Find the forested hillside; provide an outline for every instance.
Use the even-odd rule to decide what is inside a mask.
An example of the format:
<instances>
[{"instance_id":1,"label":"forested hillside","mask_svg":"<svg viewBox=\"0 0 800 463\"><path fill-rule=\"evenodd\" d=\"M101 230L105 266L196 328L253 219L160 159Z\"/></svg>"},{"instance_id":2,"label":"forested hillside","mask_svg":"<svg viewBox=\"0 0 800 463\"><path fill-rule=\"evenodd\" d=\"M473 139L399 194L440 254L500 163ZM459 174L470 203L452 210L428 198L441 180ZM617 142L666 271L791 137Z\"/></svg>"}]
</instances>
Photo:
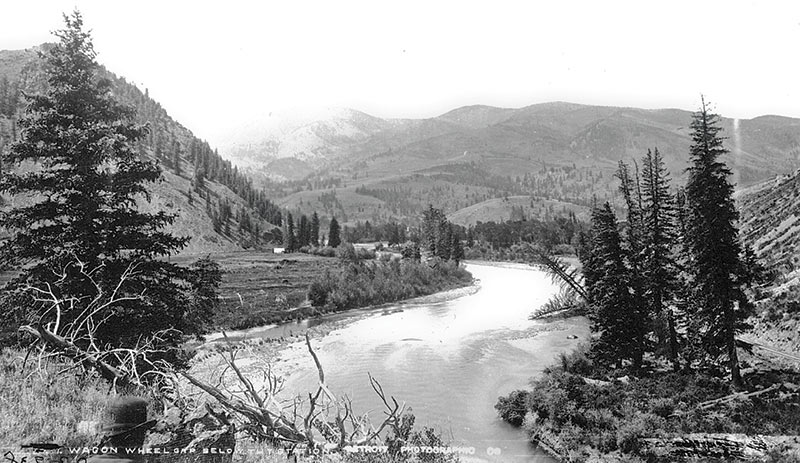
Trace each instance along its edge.
<instances>
[{"instance_id":1,"label":"forested hillside","mask_svg":"<svg viewBox=\"0 0 800 463\"><path fill-rule=\"evenodd\" d=\"M737 196L737 201L741 211L742 226L741 231L744 239L769 268L773 269L779 277L779 287L786 289L799 283L798 273L800 261L797 251L800 245L800 171L787 175L783 175L741 191Z\"/></svg>"},{"instance_id":2,"label":"forested hillside","mask_svg":"<svg viewBox=\"0 0 800 463\"><path fill-rule=\"evenodd\" d=\"M101 73L112 81L114 94L120 101L136 108L136 122L149 124L149 135L138 144L142 156L158 160L163 170L162 181L151 186L152 201L139 204L145 210L161 210L177 215L177 220L168 230L179 236L191 236L192 240L183 252L190 253L237 249L265 244L280 237L276 227L281 225L281 211L267 196L265 192L253 186L252 181L229 161L225 160L206 142L197 137L179 123L171 118L160 104L149 97L147 90L143 91L107 70L103 69ZM0 153L21 136L17 121L25 107L25 95L43 92L46 84L38 52L48 47L44 45L33 49L0 52ZM6 202L25 201L25 198L1 198ZM33 166L19 166L24 170Z\"/></svg>"}]
</instances>

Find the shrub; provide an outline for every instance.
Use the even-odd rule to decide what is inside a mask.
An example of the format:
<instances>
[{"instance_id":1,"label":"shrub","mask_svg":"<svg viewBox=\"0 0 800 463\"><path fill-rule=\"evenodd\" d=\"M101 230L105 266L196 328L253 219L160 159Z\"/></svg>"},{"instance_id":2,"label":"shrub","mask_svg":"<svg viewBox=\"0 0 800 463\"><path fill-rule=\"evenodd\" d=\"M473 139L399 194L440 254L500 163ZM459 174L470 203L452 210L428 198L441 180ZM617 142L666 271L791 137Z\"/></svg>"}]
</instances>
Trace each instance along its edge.
<instances>
[{"instance_id":1,"label":"shrub","mask_svg":"<svg viewBox=\"0 0 800 463\"><path fill-rule=\"evenodd\" d=\"M563 449L575 461L582 461L599 451L610 458L596 461L664 461L643 454L642 437L659 437L665 434L710 433L731 433L797 435L800 431L800 403L793 401L755 398L717 407L712 410L701 410L696 407L698 403L728 395L731 391L728 382L722 378L705 373L650 372L643 377L624 382L612 380L618 372L609 372L582 359L580 348L577 353L561 356L555 364L547 368L542 376L534 381L530 391L517 391L508 397L500 399L495 407L506 422L524 415L524 427L535 436L546 436L549 444ZM800 373L783 370L748 376L749 385L765 387L769 384L800 383ZM516 408L521 396L527 396L527 409L524 414ZM583 378L600 378L607 383L587 383Z\"/></svg>"},{"instance_id":2,"label":"shrub","mask_svg":"<svg viewBox=\"0 0 800 463\"><path fill-rule=\"evenodd\" d=\"M673 413L675 409L675 405L670 398L658 398L650 400L650 409L652 413L663 418L667 418Z\"/></svg>"},{"instance_id":3,"label":"shrub","mask_svg":"<svg viewBox=\"0 0 800 463\"><path fill-rule=\"evenodd\" d=\"M529 407L528 408L529 391L517 390L510 393L508 397L499 397L495 407L502 419L512 425L518 427L522 425Z\"/></svg>"},{"instance_id":4,"label":"shrub","mask_svg":"<svg viewBox=\"0 0 800 463\"><path fill-rule=\"evenodd\" d=\"M364 248L358 248L356 251L356 257L360 260L366 260L375 259L376 255L375 251L373 250L368 249Z\"/></svg>"}]
</instances>

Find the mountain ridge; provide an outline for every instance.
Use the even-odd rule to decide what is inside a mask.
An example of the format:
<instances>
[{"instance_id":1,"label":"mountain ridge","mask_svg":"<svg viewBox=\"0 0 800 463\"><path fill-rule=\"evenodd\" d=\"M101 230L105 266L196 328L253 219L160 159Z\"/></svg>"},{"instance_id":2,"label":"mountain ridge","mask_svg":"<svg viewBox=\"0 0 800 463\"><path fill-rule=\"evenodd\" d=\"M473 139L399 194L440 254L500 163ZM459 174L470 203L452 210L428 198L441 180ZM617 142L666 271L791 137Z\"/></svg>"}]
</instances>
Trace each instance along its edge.
<instances>
[{"instance_id":1,"label":"mountain ridge","mask_svg":"<svg viewBox=\"0 0 800 463\"><path fill-rule=\"evenodd\" d=\"M548 102L517 108L501 108L484 105L464 106L426 119L387 119L360 133L356 139L345 134L312 161L282 157L280 162L291 166L284 171L275 167L275 160L258 152L238 153L249 161L245 170L256 177L291 180L289 188L275 187L274 192L282 206L304 213L321 204L316 198L339 194L341 206L351 220L390 220L404 217L427 206L428 201L439 201L449 213L498 197L528 195L535 200L550 199L587 206L593 199L618 201L613 175L621 159L633 166L650 149L658 148L676 185L684 181L689 156L691 112L675 108L647 109L619 106L596 106L565 102ZM734 171L733 182L740 186L748 186L800 167L800 119L766 115L751 119L723 118L721 122L729 152L724 158ZM329 132L336 132L336 125L316 120L314 128L326 127ZM381 199L378 203L357 193L357 188Z\"/></svg>"},{"instance_id":2,"label":"mountain ridge","mask_svg":"<svg viewBox=\"0 0 800 463\"><path fill-rule=\"evenodd\" d=\"M574 156L616 159L642 155L644 150L658 146L660 150L684 153L688 150L691 113L677 108L647 109L619 106L596 106L565 102L547 102L516 108L502 108L485 105L473 105L456 108L435 117L422 119L381 119L359 111L347 109L343 111L369 118L371 126L360 125L356 135L341 128L349 129L347 118L341 116L331 119L306 122L292 130L293 139L279 140L273 137L269 140L276 144L288 143L293 146L300 144L299 137L317 137L311 145L315 146L314 156L292 154L289 150L278 153L259 151L257 142L232 156L235 162L241 162L250 167L260 164L267 165L274 157L294 157L302 161L311 160L322 168L333 162L350 162L377 154L383 151L402 149L428 141L435 146L437 138L447 135L454 139L496 139L498 131L517 137L518 147L505 150L519 155L528 146L528 152L541 152L555 162L571 162ZM800 120L783 116L764 115L749 119L722 118L723 126L732 136L736 132L742 141L737 151L750 158L734 162L734 169L743 183L751 184L800 166L798 159L784 156L787 152L800 149ZM758 131L769 131L778 137L766 140ZM671 161L673 174L680 175L682 167ZM228 154L231 145L220 145L222 152ZM325 132L325 137L319 137L320 132ZM256 136L255 132L249 135L250 139Z\"/></svg>"}]
</instances>

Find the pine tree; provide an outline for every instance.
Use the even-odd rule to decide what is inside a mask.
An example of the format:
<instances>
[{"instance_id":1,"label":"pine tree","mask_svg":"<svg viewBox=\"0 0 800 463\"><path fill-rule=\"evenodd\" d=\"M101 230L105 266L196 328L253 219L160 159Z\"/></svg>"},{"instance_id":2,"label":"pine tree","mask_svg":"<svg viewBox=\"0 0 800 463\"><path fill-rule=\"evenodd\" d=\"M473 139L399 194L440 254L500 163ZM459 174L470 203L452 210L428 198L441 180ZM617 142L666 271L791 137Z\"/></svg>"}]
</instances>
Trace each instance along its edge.
<instances>
[{"instance_id":1,"label":"pine tree","mask_svg":"<svg viewBox=\"0 0 800 463\"><path fill-rule=\"evenodd\" d=\"M193 296L191 302L190 308L187 315L196 332L200 332L205 328L211 326L217 308L219 303L218 291L222 280L222 271L220 265L208 256L198 260L192 264L192 271L188 279L193 289Z\"/></svg>"},{"instance_id":2,"label":"pine tree","mask_svg":"<svg viewBox=\"0 0 800 463\"><path fill-rule=\"evenodd\" d=\"M630 274L625 263L625 254L623 250L616 218L610 205L607 201L602 207L595 208L592 213L592 252L595 256L596 271L597 277L593 284L594 294L591 314L592 328L598 335L592 347L593 353L599 361L620 366L623 360L629 360L635 363L641 360L641 343L640 336L642 323L641 316L630 291Z\"/></svg>"},{"instance_id":3,"label":"pine tree","mask_svg":"<svg viewBox=\"0 0 800 463\"><path fill-rule=\"evenodd\" d=\"M193 180L195 192L196 191L201 193L205 185L205 172L204 168L200 167L195 169L194 180Z\"/></svg>"},{"instance_id":4,"label":"pine tree","mask_svg":"<svg viewBox=\"0 0 800 463\"><path fill-rule=\"evenodd\" d=\"M179 176L182 174L182 170L180 154L180 146L176 139L173 144L173 150L172 165L174 173Z\"/></svg>"},{"instance_id":5,"label":"pine tree","mask_svg":"<svg viewBox=\"0 0 800 463\"><path fill-rule=\"evenodd\" d=\"M437 251L437 246L439 243L439 239L440 225L442 221L442 212L429 204L428 209L423 212L422 232L421 237L423 241L423 245L432 256L439 255Z\"/></svg>"},{"instance_id":6,"label":"pine tree","mask_svg":"<svg viewBox=\"0 0 800 463\"><path fill-rule=\"evenodd\" d=\"M388 225L388 245L391 246L397 245L401 243L400 236L400 226L397 222L393 222Z\"/></svg>"},{"instance_id":7,"label":"pine tree","mask_svg":"<svg viewBox=\"0 0 800 463\"><path fill-rule=\"evenodd\" d=\"M451 258L452 232L451 224L445 220L440 219L436 236L436 249L435 256L447 261Z\"/></svg>"},{"instance_id":8,"label":"pine tree","mask_svg":"<svg viewBox=\"0 0 800 463\"><path fill-rule=\"evenodd\" d=\"M310 228L310 223L306 215L302 215L300 219L298 227L299 243L300 247L308 246L310 242L310 237L311 233Z\"/></svg>"},{"instance_id":9,"label":"pine tree","mask_svg":"<svg viewBox=\"0 0 800 463\"><path fill-rule=\"evenodd\" d=\"M733 185L729 182L730 170L719 158L728 152L723 146L723 139L720 135L720 117L710 111L703 99L700 110L693 114L690 154L691 165L688 169L689 176L686 188L687 217L686 230L686 243L691 262L692 285L697 306L693 315L699 324L701 340L707 353L712 356L722 355L727 357L733 387L739 389L743 387L736 348L736 334L746 328L745 320L750 313L751 307L744 291L747 280L743 274L742 251L736 227L738 215L733 198Z\"/></svg>"},{"instance_id":10,"label":"pine tree","mask_svg":"<svg viewBox=\"0 0 800 463\"><path fill-rule=\"evenodd\" d=\"M340 233L340 227L337 218L333 217L330 223L328 235L328 246L333 247L337 247L341 244Z\"/></svg>"},{"instance_id":11,"label":"pine tree","mask_svg":"<svg viewBox=\"0 0 800 463\"><path fill-rule=\"evenodd\" d=\"M313 246L319 246L319 234L320 224L319 217L316 211L312 215L311 221L310 244Z\"/></svg>"},{"instance_id":12,"label":"pine tree","mask_svg":"<svg viewBox=\"0 0 800 463\"><path fill-rule=\"evenodd\" d=\"M0 115L8 117L11 117L10 105L9 96L9 83L7 78L4 74L0 80Z\"/></svg>"},{"instance_id":13,"label":"pine tree","mask_svg":"<svg viewBox=\"0 0 800 463\"><path fill-rule=\"evenodd\" d=\"M637 169L636 181L631 177L629 165L619 160L618 169L614 176L620 180L619 191L623 196L626 206L627 215L626 234L626 240L633 266L635 270L638 266L642 245L643 226L642 217L642 203L641 192L638 186L638 166Z\"/></svg>"},{"instance_id":14,"label":"pine tree","mask_svg":"<svg viewBox=\"0 0 800 463\"><path fill-rule=\"evenodd\" d=\"M291 213L287 211L286 215L286 219L284 220L285 228L283 234L284 247L286 252L290 253L295 251L297 247L297 239L295 233L295 226L293 218Z\"/></svg>"},{"instance_id":15,"label":"pine tree","mask_svg":"<svg viewBox=\"0 0 800 463\"><path fill-rule=\"evenodd\" d=\"M589 306L593 305L597 299L596 294L596 283L599 276L599 263L596 255L594 251L594 238L591 230L579 233L577 251L581 264L583 280L583 284L586 291L586 301ZM596 204L593 209L597 208Z\"/></svg>"},{"instance_id":16,"label":"pine tree","mask_svg":"<svg viewBox=\"0 0 800 463\"><path fill-rule=\"evenodd\" d=\"M636 317L642 323L637 327L638 331L635 337L637 348L635 352L634 367L638 368L642 361L644 353L647 348L647 336L650 331L650 318L651 314L647 312L644 295L645 289L644 277L642 273L642 264L644 225L642 218L642 197L639 185L638 167L637 165L635 178L631 178L629 167L623 161L619 161L619 167L615 175L620 181L619 190L625 200L627 215L625 239L623 245L626 264L629 274L627 279L633 293L633 297L631 301Z\"/></svg>"},{"instance_id":17,"label":"pine tree","mask_svg":"<svg viewBox=\"0 0 800 463\"><path fill-rule=\"evenodd\" d=\"M45 54L48 87L43 95L29 96L26 110L19 122L22 129L21 139L10 147L6 160L13 164L31 162L38 168L23 174L5 173L0 180L0 192L31 197L33 202L0 213L0 221L15 234L0 245L0 267L20 269L21 273L7 288L50 285L61 299L83 301L116 290L131 297L98 317L107 317L96 333L98 342L114 345L127 345L160 329L182 327L186 304L181 291L182 270L157 257L168 255L184 247L189 238L177 238L162 230L175 219L163 212L149 213L137 211L136 198L150 199L146 185L160 179L158 165L138 158L137 142L145 137L148 129L134 123L134 110L118 103L113 97L110 80L97 78L98 65L89 33L84 31L81 15L77 11L69 17L65 15L66 28L55 32L60 41ZM79 303L63 312L61 324L66 325L82 309ZM137 270L117 289L122 276L133 265ZM9 292L19 298L15 302L25 304L25 294ZM27 310L40 309L34 302L28 301ZM21 317L38 315L30 312Z\"/></svg>"},{"instance_id":18,"label":"pine tree","mask_svg":"<svg viewBox=\"0 0 800 463\"><path fill-rule=\"evenodd\" d=\"M465 256L463 247L460 238L456 232L451 232L452 239L451 250L451 259L454 260L457 265L463 260Z\"/></svg>"},{"instance_id":19,"label":"pine tree","mask_svg":"<svg viewBox=\"0 0 800 463\"><path fill-rule=\"evenodd\" d=\"M643 162L641 185L643 202L642 219L644 226L642 266L642 272L644 284L644 298L647 308L646 312L657 320L661 320L657 332L661 333L662 343L668 346L668 356L676 372L680 367L678 356L678 341L675 318L672 307L673 298L679 287L678 270L673 251L677 239L675 228L675 210L674 199L669 188L669 173L657 148L653 151L648 150Z\"/></svg>"}]
</instances>

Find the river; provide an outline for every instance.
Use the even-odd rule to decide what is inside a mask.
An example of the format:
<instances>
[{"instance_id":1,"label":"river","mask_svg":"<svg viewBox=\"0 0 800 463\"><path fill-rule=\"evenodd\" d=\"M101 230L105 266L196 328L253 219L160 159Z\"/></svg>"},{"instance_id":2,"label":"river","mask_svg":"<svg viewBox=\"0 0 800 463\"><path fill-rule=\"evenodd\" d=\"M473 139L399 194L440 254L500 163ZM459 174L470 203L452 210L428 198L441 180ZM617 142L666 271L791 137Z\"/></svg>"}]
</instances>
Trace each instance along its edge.
<instances>
[{"instance_id":1,"label":"river","mask_svg":"<svg viewBox=\"0 0 800 463\"><path fill-rule=\"evenodd\" d=\"M523 432L501 421L493 407L498 397L523 388L562 352L570 351L590 334L584 317L548 322L528 320L529 314L548 300L557 289L544 273L527 265L468 263L467 268L478 281L479 289L467 295L444 301L429 298L386 306L376 309L339 314L314 321L313 325L332 323L334 328L311 342L325 370L327 386L336 394L354 398L354 408L359 412L369 411L377 420L382 414L382 405L370 386L368 373L378 380L388 394L407 404L416 417L416 430L424 425L435 428L454 445L475 447L475 456L468 460L544 462L554 461L529 444ZM278 353L286 376L285 393L291 394L315 391L318 379L315 367L303 344L297 341ZM275 337L309 328L309 321L249 333L246 337Z\"/></svg>"}]
</instances>

